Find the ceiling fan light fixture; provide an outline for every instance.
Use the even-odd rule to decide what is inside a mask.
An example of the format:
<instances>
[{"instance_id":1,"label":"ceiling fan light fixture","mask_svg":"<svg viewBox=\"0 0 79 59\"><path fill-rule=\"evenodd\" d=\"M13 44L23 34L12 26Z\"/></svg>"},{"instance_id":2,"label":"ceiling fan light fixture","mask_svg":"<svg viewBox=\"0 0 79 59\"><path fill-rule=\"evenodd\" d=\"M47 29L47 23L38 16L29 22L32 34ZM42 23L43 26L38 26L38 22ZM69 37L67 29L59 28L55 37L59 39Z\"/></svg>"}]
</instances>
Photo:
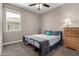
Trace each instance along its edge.
<instances>
[{"instance_id":1,"label":"ceiling fan light fixture","mask_svg":"<svg viewBox=\"0 0 79 59\"><path fill-rule=\"evenodd\" d=\"M36 4L36 8L39 10L44 6L41 4Z\"/></svg>"},{"instance_id":2,"label":"ceiling fan light fixture","mask_svg":"<svg viewBox=\"0 0 79 59\"><path fill-rule=\"evenodd\" d=\"M36 4L31 4L28 6L34 6L39 10L41 10L43 6L46 7L51 7L47 4L41 3L34 3Z\"/></svg>"},{"instance_id":3,"label":"ceiling fan light fixture","mask_svg":"<svg viewBox=\"0 0 79 59\"><path fill-rule=\"evenodd\" d=\"M40 9L44 6L42 4L39 4L40 8Z\"/></svg>"},{"instance_id":4,"label":"ceiling fan light fixture","mask_svg":"<svg viewBox=\"0 0 79 59\"><path fill-rule=\"evenodd\" d=\"M39 4L36 4L36 8L40 7L39 6Z\"/></svg>"}]
</instances>

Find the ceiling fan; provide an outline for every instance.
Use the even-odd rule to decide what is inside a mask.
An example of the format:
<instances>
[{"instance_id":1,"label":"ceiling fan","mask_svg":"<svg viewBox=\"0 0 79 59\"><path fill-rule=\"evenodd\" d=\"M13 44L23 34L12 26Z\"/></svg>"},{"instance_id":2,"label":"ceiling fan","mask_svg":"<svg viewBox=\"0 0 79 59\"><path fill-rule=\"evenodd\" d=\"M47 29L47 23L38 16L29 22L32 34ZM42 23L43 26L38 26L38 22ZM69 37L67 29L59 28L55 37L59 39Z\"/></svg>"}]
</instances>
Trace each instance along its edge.
<instances>
[{"instance_id":1,"label":"ceiling fan","mask_svg":"<svg viewBox=\"0 0 79 59\"><path fill-rule=\"evenodd\" d=\"M35 3L33 4L28 5L31 6L36 6L38 9L39 11L43 6L46 7L51 7L47 4L43 3Z\"/></svg>"}]
</instances>

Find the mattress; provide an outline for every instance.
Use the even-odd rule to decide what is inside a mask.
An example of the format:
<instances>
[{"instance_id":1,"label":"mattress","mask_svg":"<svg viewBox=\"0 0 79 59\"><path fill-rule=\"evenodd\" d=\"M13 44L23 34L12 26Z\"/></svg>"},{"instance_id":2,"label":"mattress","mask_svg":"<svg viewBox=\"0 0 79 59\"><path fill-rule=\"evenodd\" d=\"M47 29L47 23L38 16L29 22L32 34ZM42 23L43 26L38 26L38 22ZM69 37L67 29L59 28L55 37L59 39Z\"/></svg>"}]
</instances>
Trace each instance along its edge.
<instances>
[{"instance_id":1,"label":"mattress","mask_svg":"<svg viewBox=\"0 0 79 59\"><path fill-rule=\"evenodd\" d=\"M55 36L57 35L50 35L52 36L48 35L40 34L34 34L36 35L32 35L24 36L28 38L28 43L32 44L33 45L38 48L40 47L39 43L37 42L38 40L40 42L45 41L43 40L48 40L49 41L49 45L52 46L59 41L60 41L61 38L60 35ZM29 39L31 38L34 39L32 40ZM36 40L37 40L37 41L33 41L34 40Z\"/></svg>"}]
</instances>

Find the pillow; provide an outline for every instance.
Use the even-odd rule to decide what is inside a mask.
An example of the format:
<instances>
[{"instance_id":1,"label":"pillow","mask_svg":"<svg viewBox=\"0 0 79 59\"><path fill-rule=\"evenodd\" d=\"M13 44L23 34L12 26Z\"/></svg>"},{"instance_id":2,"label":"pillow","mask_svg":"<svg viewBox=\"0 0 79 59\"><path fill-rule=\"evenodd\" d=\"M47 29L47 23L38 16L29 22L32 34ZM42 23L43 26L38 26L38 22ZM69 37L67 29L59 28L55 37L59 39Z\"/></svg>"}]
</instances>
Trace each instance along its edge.
<instances>
[{"instance_id":1,"label":"pillow","mask_svg":"<svg viewBox=\"0 0 79 59\"><path fill-rule=\"evenodd\" d=\"M44 34L47 35L52 35L52 31L45 31Z\"/></svg>"},{"instance_id":2,"label":"pillow","mask_svg":"<svg viewBox=\"0 0 79 59\"><path fill-rule=\"evenodd\" d=\"M52 35L59 35L60 33L60 31L53 31Z\"/></svg>"}]
</instances>

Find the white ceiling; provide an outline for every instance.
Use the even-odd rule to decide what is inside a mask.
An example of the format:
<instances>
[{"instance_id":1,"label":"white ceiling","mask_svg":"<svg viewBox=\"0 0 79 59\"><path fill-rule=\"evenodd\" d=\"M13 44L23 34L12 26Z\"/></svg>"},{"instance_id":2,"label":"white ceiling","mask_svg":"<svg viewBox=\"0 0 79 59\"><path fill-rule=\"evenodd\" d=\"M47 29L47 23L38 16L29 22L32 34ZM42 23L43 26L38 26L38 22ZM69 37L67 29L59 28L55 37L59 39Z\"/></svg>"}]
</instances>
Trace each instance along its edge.
<instances>
[{"instance_id":1,"label":"white ceiling","mask_svg":"<svg viewBox=\"0 0 79 59\"><path fill-rule=\"evenodd\" d=\"M23 8L32 12L34 12L38 14L42 14L47 12L59 6L63 5L63 3L45 3L51 6L48 8L43 6L41 10L39 10L35 7L37 6L33 6L29 7L29 6L31 3L12 3L10 4L15 5L19 7ZM32 3L32 4L33 4L34 3Z\"/></svg>"}]
</instances>

